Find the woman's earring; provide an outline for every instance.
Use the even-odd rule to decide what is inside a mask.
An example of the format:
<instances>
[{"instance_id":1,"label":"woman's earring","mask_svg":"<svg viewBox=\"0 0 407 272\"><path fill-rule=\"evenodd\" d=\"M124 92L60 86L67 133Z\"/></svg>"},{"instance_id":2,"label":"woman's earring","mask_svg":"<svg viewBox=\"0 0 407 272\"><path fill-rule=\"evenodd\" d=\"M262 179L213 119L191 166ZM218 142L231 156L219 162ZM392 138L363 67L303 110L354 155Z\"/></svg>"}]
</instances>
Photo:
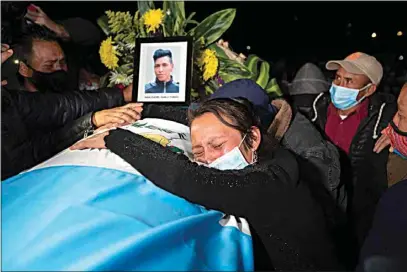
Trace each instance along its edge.
<instances>
[{"instance_id":1,"label":"woman's earring","mask_svg":"<svg viewBox=\"0 0 407 272\"><path fill-rule=\"evenodd\" d=\"M253 151L252 160L252 164L258 163L257 162L258 158L257 151Z\"/></svg>"}]
</instances>

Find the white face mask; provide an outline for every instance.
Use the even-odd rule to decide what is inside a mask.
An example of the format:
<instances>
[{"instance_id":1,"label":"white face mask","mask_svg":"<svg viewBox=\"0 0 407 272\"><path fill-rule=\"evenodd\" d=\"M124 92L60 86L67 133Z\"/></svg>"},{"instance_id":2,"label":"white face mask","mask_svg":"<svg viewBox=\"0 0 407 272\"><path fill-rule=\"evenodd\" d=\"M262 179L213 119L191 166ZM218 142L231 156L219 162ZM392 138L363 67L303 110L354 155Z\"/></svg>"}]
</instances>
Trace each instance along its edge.
<instances>
[{"instance_id":1,"label":"white face mask","mask_svg":"<svg viewBox=\"0 0 407 272\"><path fill-rule=\"evenodd\" d=\"M198 164L207 166L208 167L217 169L222 170L239 170L244 168L249 165L249 164L244 157L239 148L243 142L247 134L245 134L239 145L234 148L230 151L209 164L198 163ZM253 160L254 158L255 157L253 153Z\"/></svg>"}]
</instances>

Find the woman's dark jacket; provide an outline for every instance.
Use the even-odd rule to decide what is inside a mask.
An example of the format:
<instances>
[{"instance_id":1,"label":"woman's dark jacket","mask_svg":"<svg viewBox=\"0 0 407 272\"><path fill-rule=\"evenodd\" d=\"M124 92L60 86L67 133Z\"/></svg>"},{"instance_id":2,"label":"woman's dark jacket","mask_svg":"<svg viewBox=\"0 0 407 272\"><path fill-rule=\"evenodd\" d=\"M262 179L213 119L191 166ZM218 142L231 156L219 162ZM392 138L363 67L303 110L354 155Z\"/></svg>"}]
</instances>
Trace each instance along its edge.
<instances>
[{"instance_id":1,"label":"woman's dark jacket","mask_svg":"<svg viewBox=\"0 0 407 272\"><path fill-rule=\"evenodd\" d=\"M301 271L327 270L338 269L333 243L328 233L321 207L313 200L308 188L298 180L298 167L295 157L288 151L280 147L259 154L259 163L247 167L241 170L231 170L223 171L199 165L190 161L187 157L174 153L168 149L139 135L118 128L105 138L107 148L128 162L150 180L163 189L180 196L194 203L229 214L246 218L251 225L254 248L255 270ZM144 117L165 117L181 123L186 124L185 111L162 107L145 107Z\"/></svg>"}]
</instances>

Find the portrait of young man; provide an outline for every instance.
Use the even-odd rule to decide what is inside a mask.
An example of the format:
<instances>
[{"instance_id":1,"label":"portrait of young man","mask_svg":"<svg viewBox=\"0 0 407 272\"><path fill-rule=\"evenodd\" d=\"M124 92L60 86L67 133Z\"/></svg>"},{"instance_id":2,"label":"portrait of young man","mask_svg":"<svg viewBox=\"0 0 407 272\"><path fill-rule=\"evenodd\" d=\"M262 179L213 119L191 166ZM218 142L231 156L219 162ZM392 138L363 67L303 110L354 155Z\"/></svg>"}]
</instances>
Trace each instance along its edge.
<instances>
[{"instance_id":1,"label":"portrait of young man","mask_svg":"<svg viewBox=\"0 0 407 272\"><path fill-rule=\"evenodd\" d=\"M169 50L159 49L154 52L153 56L154 66L155 80L146 84L145 87L145 93L179 93L179 84L173 81L173 78L172 74L174 67L172 56L172 52Z\"/></svg>"}]
</instances>

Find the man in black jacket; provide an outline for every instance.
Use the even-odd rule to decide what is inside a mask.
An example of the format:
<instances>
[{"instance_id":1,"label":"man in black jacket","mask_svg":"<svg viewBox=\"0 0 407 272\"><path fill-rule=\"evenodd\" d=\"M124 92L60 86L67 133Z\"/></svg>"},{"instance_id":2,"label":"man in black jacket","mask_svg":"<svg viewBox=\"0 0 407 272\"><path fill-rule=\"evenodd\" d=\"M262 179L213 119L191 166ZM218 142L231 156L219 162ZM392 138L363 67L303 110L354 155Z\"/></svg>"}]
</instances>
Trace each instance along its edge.
<instances>
[{"instance_id":1,"label":"man in black jacket","mask_svg":"<svg viewBox=\"0 0 407 272\"><path fill-rule=\"evenodd\" d=\"M79 72L84 66L83 60L90 54L90 50L96 52L101 40L100 30L92 23L81 18L71 18L58 22L51 20L39 6L30 5L25 16L25 21L32 24L23 23L21 39L19 38L15 47L15 55L12 62L5 63L3 74L9 79L10 88L14 90L17 89L29 91L48 91L59 92L77 90L79 86Z\"/></svg>"},{"instance_id":2,"label":"man in black jacket","mask_svg":"<svg viewBox=\"0 0 407 272\"><path fill-rule=\"evenodd\" d=\"M377 202L387 187L387 172L386 167L388 155L388 149L378 154L373 151L375 143L382 129L386 127L396 111L397 106L393 97L375 92L381 80L383 73L382 65L373 57L363 53L357 52L343 60L327 62L326 68L330 70L337 70L335 79L328 94L316 98L312 106L315 113L312 120L338 148L341 153L341 178L348 187L348 212L360 247L370 227Z\"/></svg>"},{"instance_id":3,"label":"man in black jacket","mask_svg":"<svg viewBox=\"0 0 407 272\"><path fill-rule=\"evenodd\" d=\"M2 80L2 108L1 132L2 142L2 164L1 179L3 180L47 159L66 148L96 128L110 123L121 124L134 122L140 117L141 105L136 103L129 104L125 106L114 108L132 100L132 86L128 87L122 92L116 89L107 89L96 92L73 92L64 94L48 93L33 93L17 91L9 91L3 86L8 83ZM2 63L14 52L5 44L2 48ZM106 108L113 108L107 111Z\"/></svg>"}]
</instances>

